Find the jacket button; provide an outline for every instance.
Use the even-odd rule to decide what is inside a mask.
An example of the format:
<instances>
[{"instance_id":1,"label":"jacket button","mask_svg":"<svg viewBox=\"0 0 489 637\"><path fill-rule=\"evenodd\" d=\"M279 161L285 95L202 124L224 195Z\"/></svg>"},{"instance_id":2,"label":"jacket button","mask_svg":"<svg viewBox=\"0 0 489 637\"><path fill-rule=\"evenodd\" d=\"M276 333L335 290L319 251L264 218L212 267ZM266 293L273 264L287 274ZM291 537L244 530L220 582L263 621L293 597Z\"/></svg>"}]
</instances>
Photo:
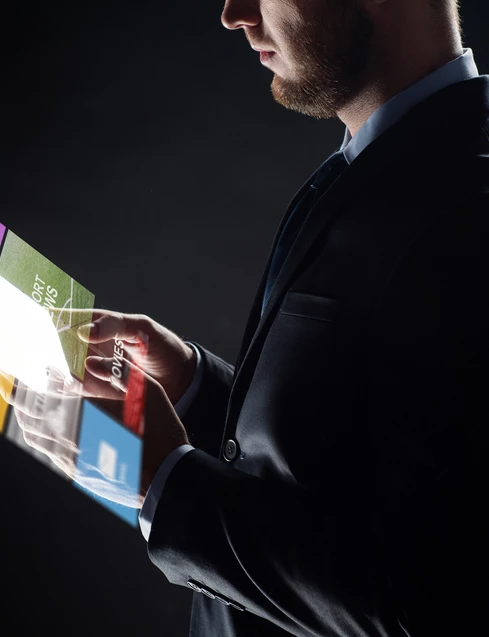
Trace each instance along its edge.
<instances>
[{"instance_id":1,"label":"jacket button","mask_svg":"<svg viewBox=\"0 0 489 637\"><path fill-rule=\"evenodd\" d=\"M238 454L239 450L237 442L231 439L230 439L225 442L224 449L224 456L225 460L229 461L229 462L234 460Z\"/></svg>"}]
</instances>

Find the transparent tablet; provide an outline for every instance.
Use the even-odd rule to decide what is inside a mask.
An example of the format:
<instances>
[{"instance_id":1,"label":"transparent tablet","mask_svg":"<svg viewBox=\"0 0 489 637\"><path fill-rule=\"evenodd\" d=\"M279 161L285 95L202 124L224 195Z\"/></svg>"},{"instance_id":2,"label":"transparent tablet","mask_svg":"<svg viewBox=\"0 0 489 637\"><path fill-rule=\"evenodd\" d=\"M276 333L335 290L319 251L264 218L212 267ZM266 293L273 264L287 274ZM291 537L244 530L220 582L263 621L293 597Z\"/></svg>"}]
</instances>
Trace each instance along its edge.
<instances>
[{"instance_id":1,"label":"transparent tablet","mask_svg":"<svg viewBox=\"0 0 489 637\"><path fill-rule=\"evenodd\" d=\"M145 377L136 364L144 360L147 338L142 332L130 346L113 339L94 346L81 339L79 328L89 330L92 320L101 313L94 310L94 295L0 223L0 294L3 302L0 318L0 431L12 442L67 480L131 525L137 526L137 503L141 501L141 478L144 426ZM85 369L86 356L99 356L109 360L114 383L101 383ZM124 384L125 392L117 391L117 381Z\"/></svg>"}]
</instances>

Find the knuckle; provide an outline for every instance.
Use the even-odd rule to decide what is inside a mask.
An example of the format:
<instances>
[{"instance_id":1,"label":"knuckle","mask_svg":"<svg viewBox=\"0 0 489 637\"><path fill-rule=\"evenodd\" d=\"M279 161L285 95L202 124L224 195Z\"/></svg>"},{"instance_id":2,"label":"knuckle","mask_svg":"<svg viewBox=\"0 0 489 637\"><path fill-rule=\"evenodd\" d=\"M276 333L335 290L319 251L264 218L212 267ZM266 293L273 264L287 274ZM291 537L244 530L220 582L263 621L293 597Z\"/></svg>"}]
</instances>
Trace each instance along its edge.
<instances>
[{"instance_id":1,"label":"knuckle","mask_svg":"<svg viewBox=\"0 0 489 637\"><path fill-rule=\"evenodd\" d=\"M135 314L134 317L136 321L139 328L144 330L144 329L149 327L152 323L152 320L148 315L144 314Z\"/></svg>"},{"instance_id":2,"label":"knuckle","mask_svg":"<svg viewBox=\"0 0 489 637\"><path fill-rule=\"evenodd\" d=\"M114 329L114 334L113 339L123 339L125 334L127 331L127 315L120 312L114 312L111 318L112 318L111 324L113 325Z\"/></svg>"}]
</instances>

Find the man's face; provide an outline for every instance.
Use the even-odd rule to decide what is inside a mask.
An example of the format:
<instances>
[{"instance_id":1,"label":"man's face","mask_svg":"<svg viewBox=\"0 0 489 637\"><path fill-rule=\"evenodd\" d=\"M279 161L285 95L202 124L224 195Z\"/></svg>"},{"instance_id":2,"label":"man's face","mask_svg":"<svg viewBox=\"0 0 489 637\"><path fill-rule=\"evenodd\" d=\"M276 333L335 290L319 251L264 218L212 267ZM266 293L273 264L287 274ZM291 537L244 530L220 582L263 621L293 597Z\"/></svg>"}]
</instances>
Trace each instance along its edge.
<instances>
[{"instance_id":1,"label":"man's face","mask_svg":"<svg viewBox=\"0 0 489 637\"><path fill-rule=\"evenodd\" d=\"M363 85L373 30L372 24L361 6L361 0L227 0L222 16L222 23L229 29L243 28L250 45L276 53L263 64L274 73L271 89L274 99L285 108L320 119L335 117L338 110L345 106Z\"/></svg>"}]
</instances>

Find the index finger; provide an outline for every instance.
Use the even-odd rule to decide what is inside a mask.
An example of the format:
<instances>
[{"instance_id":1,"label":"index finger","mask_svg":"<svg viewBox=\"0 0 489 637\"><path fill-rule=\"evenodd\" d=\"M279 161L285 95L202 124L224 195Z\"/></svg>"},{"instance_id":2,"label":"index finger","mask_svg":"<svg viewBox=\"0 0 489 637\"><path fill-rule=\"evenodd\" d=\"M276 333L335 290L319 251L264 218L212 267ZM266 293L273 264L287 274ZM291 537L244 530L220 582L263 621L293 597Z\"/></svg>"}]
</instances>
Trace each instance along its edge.
<instances>
[{"instance_id":1,"label":"index finger","mask_svg":"<svg viewBox=\"0 0 489 637\"><path fill-rule=\"evenodd\" d=\"M141 336L141 332L146 333L148 329L148 320L146 316L133 314L133 315L118 312L103 310L92 310L92 320L78 326L77 333L80 339L85 342L95 344L106 342L110 340L121 340L128 343L139 343Z\"/></svg>"}]
</instances>

